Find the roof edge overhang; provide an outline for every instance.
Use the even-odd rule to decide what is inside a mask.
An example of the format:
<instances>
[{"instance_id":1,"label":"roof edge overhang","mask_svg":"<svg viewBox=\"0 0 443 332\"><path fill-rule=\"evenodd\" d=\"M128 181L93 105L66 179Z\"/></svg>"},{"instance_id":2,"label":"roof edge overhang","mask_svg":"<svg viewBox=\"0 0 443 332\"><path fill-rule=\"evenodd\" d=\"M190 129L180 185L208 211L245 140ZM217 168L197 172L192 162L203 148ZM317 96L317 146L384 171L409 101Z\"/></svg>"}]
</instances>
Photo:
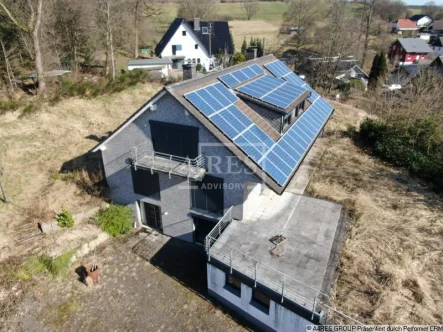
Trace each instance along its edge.
<instances>
[{"instance_id":1,"label":"roof edge overhang","mask_svg":"<svg viewBox=\"0 0 443 332\"><path fill-rule=\"evenodd\" d=\"M146 111L154 104L166 94L166 92L165 88L162 88L162 89L140 108L130 117L121 125L109 136L104 141L100 143L91 150L93 152L97 152L97 151L102 149L107 143L115 137L122 131L130 124L134 121Z\"/></svg>"},{"instance_id":2,"label":"roof edge overhang","mask_svg":"<svg viewBox=\"0 0 443 332\"><path fill-rule=\"evenodd\" d=\"M259 105L267 108L271 110L285 115L292 111L296 106L305 100L310 96L311 92L308 90L305 91L301 94L288 106L284 109L265 102L258 99L250 96L239 91L235 90L237 95L241 96L242 98L252 102Z\"/></svg>"}]
</instances>

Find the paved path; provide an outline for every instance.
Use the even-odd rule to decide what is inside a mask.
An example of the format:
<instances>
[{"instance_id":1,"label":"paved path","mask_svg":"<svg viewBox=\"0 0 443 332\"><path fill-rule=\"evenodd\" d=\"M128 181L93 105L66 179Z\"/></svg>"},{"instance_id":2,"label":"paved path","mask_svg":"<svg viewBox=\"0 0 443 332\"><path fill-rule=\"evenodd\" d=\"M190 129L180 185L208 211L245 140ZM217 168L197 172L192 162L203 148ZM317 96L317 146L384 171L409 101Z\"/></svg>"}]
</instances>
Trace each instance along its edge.
<instances>
[{"instance_id":1,"label":"paved path","mask_svg":"<svg viewBox=\"0 0 443 332\"><path fill-rule=\"evenodd\" d=\"M110 244L100 253L96 253L96 260L102 271L102 275L99 286L87 287L77 281L74 269L69 275L67 280L42 282L33 294L29 294L19 306L18 314L10 319L7 328L12 330L37 331L242 331L246 330L204 297L205 285L187 284L189 277L184 276L189 269L195 276L194 266L186 265L182 257L190 256L188 260L201 264L201 260L192 258L192 253L185 250L192 247L181 246L182 258L177 254L173 259L179 259L176 264L172 264L169 254L177 243L169 245L167 240L152 251L152 245L137 245L145 234L131 236L124 244L117 241ZM142 254L151 252L152 264L133 252L132 248L136 248ZM206 269L200 273L199 280L206 280ZM79 263L86 264L92 261L92 256Z\"/></svg>"}]
</instances>

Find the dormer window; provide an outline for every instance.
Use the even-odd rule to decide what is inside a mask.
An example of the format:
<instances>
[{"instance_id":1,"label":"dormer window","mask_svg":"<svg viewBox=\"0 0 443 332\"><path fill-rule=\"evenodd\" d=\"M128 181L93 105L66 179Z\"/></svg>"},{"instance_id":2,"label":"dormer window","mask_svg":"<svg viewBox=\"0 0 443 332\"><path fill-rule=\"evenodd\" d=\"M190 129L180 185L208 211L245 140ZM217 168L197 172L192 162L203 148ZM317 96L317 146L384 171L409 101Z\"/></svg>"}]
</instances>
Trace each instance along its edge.
<instances>
[{"instance_id":1,"label":"dormer window","mask_svg":"<svg viewBox=\"0 0 443 332\"><path fill-rule=\"evenodd\" d=\"M208 34L209 32L208 27L202 27L202 34Z\"/></svg>"}]
</instances>

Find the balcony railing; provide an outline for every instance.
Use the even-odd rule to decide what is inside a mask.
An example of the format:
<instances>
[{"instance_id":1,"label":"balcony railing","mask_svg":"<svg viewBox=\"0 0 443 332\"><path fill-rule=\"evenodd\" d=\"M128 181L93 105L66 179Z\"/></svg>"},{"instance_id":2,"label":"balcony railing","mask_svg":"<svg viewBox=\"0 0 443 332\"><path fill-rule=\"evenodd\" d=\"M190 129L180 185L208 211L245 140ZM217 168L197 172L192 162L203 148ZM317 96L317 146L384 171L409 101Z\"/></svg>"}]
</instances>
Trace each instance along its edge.
<instances>
[{"instance_id":1,"label":"balcony railing","mask_svg":"<svg viewBox=\"0 0 443 332\"><path fill-rule=\"evenodd\" d=\"M170 174L168 176L175 175L180 176L199 181L203 178L206 172L205 165L205 159L203 155L199 155L198 157L192 159L158 152L151 150L146 143L133 147L131 153L133 162L133 166L137 169L137 167L146 168L151 170L151 172L156 171Z\"/></svg>"},{"instance_id":2,"label":"balcony railing","mask_svg":"<svg viewBox=\"0 0 443 332\"><path fill-rule=\"evenodd\" d=\"M211 246L215 243L222 233L231 222L232 220L232 207L233 209L232 205L225 214L206 237L205 240L205 248L207 255L208 253L208 258L210 258L209 253L210 255L210 250Z\"/></svg>"}]
</instances>

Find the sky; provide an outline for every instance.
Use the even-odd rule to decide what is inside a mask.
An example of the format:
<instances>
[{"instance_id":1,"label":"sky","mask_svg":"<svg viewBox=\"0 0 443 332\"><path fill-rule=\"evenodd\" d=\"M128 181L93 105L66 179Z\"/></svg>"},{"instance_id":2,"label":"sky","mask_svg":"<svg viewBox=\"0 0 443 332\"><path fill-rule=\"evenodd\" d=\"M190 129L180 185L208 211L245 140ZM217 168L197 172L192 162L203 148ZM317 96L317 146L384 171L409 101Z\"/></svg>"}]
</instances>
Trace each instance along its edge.
<instances>
[{"instance_id":1,"label":"sky","mask_svg":"<svg viewBox=\"0 0 443 332\"><path fill-rule=\"evenodd\" d=\"M402 0L408 5L422 5L427 2L429 1L427 0ZM443 1L439 0L434 0L435 3L439 5L443 5Z\"/></svg>"}]
</instances>

